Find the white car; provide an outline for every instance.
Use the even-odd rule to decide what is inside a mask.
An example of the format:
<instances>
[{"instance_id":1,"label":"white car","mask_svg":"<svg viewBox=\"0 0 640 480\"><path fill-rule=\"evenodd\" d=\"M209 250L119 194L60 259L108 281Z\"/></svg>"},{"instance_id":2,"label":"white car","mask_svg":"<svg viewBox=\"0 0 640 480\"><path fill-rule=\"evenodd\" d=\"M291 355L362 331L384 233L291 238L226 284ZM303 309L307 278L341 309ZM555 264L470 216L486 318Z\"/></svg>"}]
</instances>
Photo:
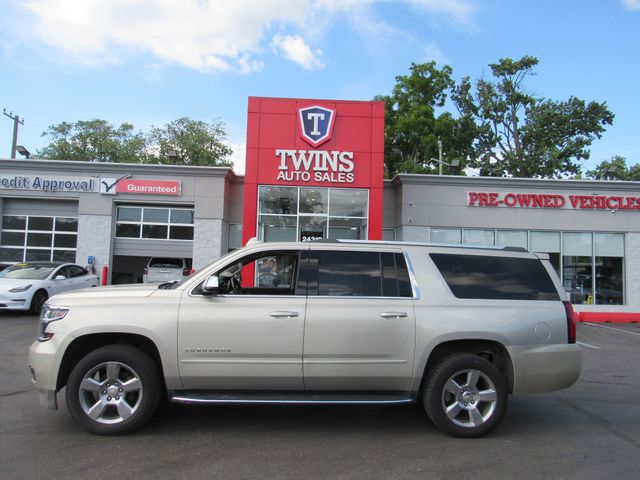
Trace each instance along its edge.
<instances>
[{"instance_id":1,"label":"white car","mask_svg":"<svg viewBox=\"0 0 640 480\"><path fill-rule=\"evenodd\" d=\"M182 280L193 273L190 259L180 258L152 257L149 260L143 274L143 283L162 283Z\"/></svg>"},{"instance_id":2,"label":"white car","mask_svg":"<svg viewBox=\"0 0 640 480\"><path fill-rule=\"evenodd\" d=\"M100 282L98 277L79 265L60 262L29 262L15 264L0 272L0 310L27 310L35 314L39 314L45 301L51 296L65 291L98 286Z\"/></svg>"}]
</instances>

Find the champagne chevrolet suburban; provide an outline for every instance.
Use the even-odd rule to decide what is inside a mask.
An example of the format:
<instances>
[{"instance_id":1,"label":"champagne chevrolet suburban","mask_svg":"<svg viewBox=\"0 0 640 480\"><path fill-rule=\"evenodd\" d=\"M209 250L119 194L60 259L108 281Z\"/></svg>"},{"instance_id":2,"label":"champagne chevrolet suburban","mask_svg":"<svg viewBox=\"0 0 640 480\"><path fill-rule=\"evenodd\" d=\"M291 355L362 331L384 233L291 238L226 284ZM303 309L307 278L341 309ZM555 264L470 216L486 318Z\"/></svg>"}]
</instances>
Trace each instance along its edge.
<instances>
[{"instance_id":1,"label":"champagne chevrolet suburban","mask_svg":"<svg viewBox=\"0 0 640 480\"><path fill-rule=\"evenodd\" d=\"M575 342L574 312L546 255L515 248L492 248L367 241L317 241L302 243L273 243L251 242L184 280L158 285L122 285L62 294L49 298L41 314L39 337L28 352L31 376L45 406L57 408L57 393L66 385L66 401L71 415L81 426L96 434L122 434L140 428L154 413L162 396L181 404L301 404L318 403L351 404L421 403L432 422L442 431L458 437L479 437L494 428L503 417L509 394L539 393L569 387L580 377L581 353Z\"/></svg>"}]
</instances>

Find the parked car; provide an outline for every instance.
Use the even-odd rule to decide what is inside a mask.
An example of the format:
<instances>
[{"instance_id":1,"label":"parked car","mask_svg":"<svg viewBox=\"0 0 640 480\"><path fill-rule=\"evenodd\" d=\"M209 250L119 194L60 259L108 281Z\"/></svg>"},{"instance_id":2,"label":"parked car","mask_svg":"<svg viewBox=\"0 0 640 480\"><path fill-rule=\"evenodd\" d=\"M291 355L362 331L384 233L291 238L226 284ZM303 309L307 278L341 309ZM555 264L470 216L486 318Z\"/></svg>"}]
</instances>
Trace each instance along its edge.
<instances>
[{"instance_id":1,"label":"parked car","mask_svg":"<svg viewBox=\"0 0 640 480\"><path fill-rule=\"evenodd\" d=\"M143 274L143 283L161 283L170 282L176 280L181 280L185 277L189 276L193 272L190 259L181 258L152 257L149 260Z\"/></svg>"},{"instance_id":2,"label":"parked car","mask_svg":"<svg viewBox=\"0 0 640 480\"><path fill-rule=\"evenodd\" d=\"M28 310L32 313L39 314L46 300L53 295L71 290L98 286L100 282L98 277L90 273L84 268L75 264L59 262L29 262L13 264L0 272L0 310Z\"/></svg>"},{"instance_id":3,"label":"parked car","mask_svg":"<svg viewBox=\"0 0 640 480\"><path fill-rule=\"evenodd\" d=\"M181 404L327 403L332 404L421 404L436 427L454 436L473 437L487 433L501 421L509 395L544 392L569 387L579 378L582 354L575 342L575 316L547 256L518 249L476 248L388 242L336 241L304 243L255 243L231 253L182 282L157 286L106 287L98 291L70 292L51 299L42 311L39 338L30 348L29 363L34 384L41 392L41 403L57 409L57 392L66 385L66 400L70 414L82 426L96 434L119 434L134 431L152 417L162 396ZM272 278L261 282L261 268L268 264Z\"/></svg>"}]
</instances>

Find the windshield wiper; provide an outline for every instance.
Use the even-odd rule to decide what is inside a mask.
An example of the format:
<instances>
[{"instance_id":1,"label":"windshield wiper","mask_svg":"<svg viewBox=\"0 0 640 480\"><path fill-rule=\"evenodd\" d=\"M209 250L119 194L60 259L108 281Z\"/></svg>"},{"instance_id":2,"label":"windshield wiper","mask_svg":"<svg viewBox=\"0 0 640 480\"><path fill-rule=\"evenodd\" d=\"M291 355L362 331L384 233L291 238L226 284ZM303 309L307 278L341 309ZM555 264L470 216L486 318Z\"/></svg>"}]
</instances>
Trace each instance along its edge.
<instances>
[{"instance_id":1,"label":"windshield wiper","mask_svg":"<svg viewBox=\"0 0 640 480\"><path fill-rule=\"evenodd\" d=\"M169 289L172 287L176 284L180 282L180 280L172 280L172 281L160 284L159 286L158 284L158 289Z\"/></svg>"}]
</instances>

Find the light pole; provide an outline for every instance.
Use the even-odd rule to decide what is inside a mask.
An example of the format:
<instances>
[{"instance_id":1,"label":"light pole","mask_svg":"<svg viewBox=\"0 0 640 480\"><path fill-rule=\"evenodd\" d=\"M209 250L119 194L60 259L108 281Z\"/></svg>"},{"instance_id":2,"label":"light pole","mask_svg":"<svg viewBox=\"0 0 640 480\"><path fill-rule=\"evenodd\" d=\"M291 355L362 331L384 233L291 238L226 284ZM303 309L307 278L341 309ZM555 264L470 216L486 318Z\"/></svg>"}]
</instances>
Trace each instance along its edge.
<instances>
[{"instance_id":1,"label":"light pole","mask_svg":"<svg viewBox=\"0 0 640 480\"><path fill-rule=\"evenodd\" d=\"M433 158L429 160L436 163L439 165L439 175L442 175L442 169L443 165L449 166L449 174L454 175L458 173L460 168L460 160L456 159L453 160L449 163L445 161Z\"/></svg>"},{"instance_id":2,"label":"light pole","mask_svg":"<svg viewBox=\"0 0 640 480\"><path fill-rule=\"evenodd\" d=\"M16 145L15 148L15 150L27 159L29 159L31 154L24 146L20 145Z\"/></svg>"},{"instance_id":3,"label":"light pole","mask_svg":"<svg viewBox=\"0 0 640 480\"><path fill-rule=\"evenodd\" d=\"M442 167L443 163L442 156L442 142L440 137L438 137L438 150L439 158L438 156L439 171L439 175L442 175Z\"/></svg>"}]
</instances>

